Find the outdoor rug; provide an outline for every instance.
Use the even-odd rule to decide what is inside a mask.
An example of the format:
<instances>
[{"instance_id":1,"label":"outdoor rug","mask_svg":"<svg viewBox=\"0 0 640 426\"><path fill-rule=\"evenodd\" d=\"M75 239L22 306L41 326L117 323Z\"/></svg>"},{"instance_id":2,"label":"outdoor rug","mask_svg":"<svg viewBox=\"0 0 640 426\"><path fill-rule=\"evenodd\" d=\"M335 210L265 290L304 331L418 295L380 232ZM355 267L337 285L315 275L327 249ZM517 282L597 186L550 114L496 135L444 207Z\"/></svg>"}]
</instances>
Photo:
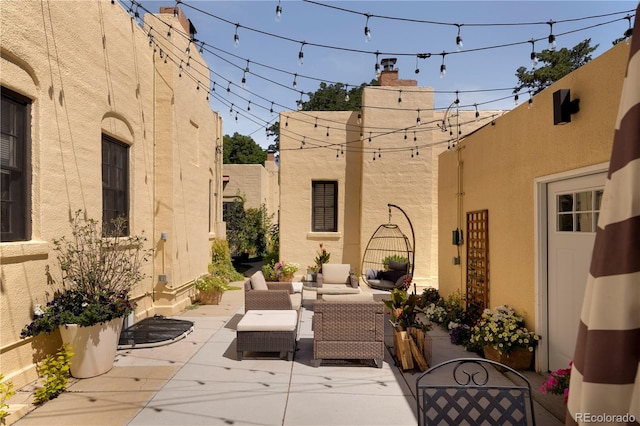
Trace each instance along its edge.
<instances>
[{"instance_id":1,"label":"outdoor rug","mask_svg":"<svg viewBox=\"0 0 640 426\"><path fill-rule=\"evenodd\" d=\"M124 349L145 348L166 345L183 338L193 331L194 323L190 321L167 318L161 315L157 315L142 320L125 329L121 332L118 349Z\"/></svg>"}]
</instances>

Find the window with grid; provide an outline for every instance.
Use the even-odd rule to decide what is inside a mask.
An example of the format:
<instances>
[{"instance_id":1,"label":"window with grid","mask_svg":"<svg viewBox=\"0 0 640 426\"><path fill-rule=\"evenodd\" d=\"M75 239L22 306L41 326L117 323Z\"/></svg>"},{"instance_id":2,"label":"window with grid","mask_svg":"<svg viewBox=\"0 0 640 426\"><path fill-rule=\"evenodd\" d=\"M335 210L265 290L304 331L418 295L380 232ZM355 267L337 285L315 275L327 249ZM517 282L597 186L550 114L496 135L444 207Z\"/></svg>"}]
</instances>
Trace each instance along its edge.
<instances>
[{"instance_id":1,"label":"window with grid","mask_svg":"<svg viewBox=\"0 0 640 426\"><path fill-rule=\"evenodd\" d=\"M596 232L597 223L599 215L603 192L603 189L596 189L587 191L571 193L561 194L557 196L556 210L557 218L557 232L586 232L591 233Z\"/></svg>"},{"instance_id":2,"label":"window with grid","mask_svg":"<svg viewBox=\"0 0 640 426\"><path fill-rule=\"evenodd\" d=\"M1 194L0 211L0 241L22 241L28 239L28 175L27 161L28 145L28 126L30 101L25 98L2 87L1 104L0 171L0 190Z\"/></svg>"},{"instance_id":3,"label":"window with grid","mask_svg":"<svg viewBox=\"0 0 640 426\"><path fill-rule=\"evenodd\" d=\"M125 235L128 235L129 228L128 223L129 216L128 212L129 204L129 162L128 160L129 150L128 146L103 134L102 139L102 179L103 213L102 217L103 227L103 234L106 234L112 221L117 218L124 218L127 222L124 231Z\"/></svg>"},{"instance_id":4,"label":"window with grid","mask_svg":"<svg viewBox=\"0 0 640 426\"><path fill-rule=\"evenodd\" d=\"M314 181L312 184L312 232L337 232L337 195L338 185L336 181Z\"/></svg>"}]
</instances>

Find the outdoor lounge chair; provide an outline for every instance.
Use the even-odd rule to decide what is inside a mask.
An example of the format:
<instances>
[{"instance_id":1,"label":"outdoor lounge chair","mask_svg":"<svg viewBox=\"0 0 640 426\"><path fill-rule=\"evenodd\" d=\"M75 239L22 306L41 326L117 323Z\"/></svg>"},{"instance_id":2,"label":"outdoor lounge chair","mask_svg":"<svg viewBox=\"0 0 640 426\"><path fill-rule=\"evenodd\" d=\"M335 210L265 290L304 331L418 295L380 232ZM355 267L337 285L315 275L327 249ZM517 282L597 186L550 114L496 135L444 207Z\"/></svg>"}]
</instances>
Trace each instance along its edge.
<instances>
[{"instance_id":1,"label":"outdoor lounge chair","mask_svg":"<svg viewBox=\"0 0 640 426\"><path fill-rule=\"evenodd\" d=\"M416 382L418 424L422 426L435 425L535 425L531 385L525 377L515 370L501 363L481 358L460 358L447 361L432 367L419 376ZM500 373L496 367L511 374L522 385L516 385Z\"/></svg>"},{"instance_id":2,"label":"outdoor lounge chair","mask_svg":"<svg viewBox=\"0 0 640 426\"><path fill-rule=\"evenodd\" d=\"M384 355L384 331L385 319L384 306L383 302L367 301L353 301L349 300L350 295L344 295L344 300L316 300L314 304L313 329L314 334L312 366L318 367L324 359L373 359L378 368L382 367Z\"/></svg>"},{"instance_id":3,"label":"outdoor lounge chair","mask_svg":"<svg viewBox=\"0 0 640 426\"><path fill-rule=\"evenodd\" d=\"M302 294L294 292L293 286L291 282L266 282L264 276L260 270L245 281L244 285L245 307L245 312L251 310L291 310L300 311L302 304Z\"/></svg>"},{"instance_id":4,"label":"outdoor lounge chair","mask_svg":"<svg viewBox=\"0 0 640 426\"><path fill-rule=\"evenodd\" d=\"M325 263L322 268L322 272L317 274L317 297L322 299L322 295L355 294L360 294L359 281L352 268L349 264L339 264Z\"/></svg>"}]
</instances>

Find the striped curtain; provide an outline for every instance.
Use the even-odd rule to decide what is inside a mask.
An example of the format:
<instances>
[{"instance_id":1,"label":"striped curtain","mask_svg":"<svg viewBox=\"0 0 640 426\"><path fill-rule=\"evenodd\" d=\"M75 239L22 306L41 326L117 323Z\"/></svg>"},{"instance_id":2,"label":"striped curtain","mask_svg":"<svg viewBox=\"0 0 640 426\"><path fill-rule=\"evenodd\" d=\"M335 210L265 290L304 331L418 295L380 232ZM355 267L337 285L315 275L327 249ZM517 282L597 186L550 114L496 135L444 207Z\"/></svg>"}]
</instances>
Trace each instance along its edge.
<instances>
[{"instance_id":1,"label":"striped curtain","mask_svg":"<svg viewBox=\"0 0 640 426\"><path fill-rule=\"evenodd\" d=\"M640 424L640 174L640 26L638 22L639 5L637 9L629 59L616 125L612 154L601 209L583 306L570 383L566 425L587 424Z\"/></svg>"}]
</instances>

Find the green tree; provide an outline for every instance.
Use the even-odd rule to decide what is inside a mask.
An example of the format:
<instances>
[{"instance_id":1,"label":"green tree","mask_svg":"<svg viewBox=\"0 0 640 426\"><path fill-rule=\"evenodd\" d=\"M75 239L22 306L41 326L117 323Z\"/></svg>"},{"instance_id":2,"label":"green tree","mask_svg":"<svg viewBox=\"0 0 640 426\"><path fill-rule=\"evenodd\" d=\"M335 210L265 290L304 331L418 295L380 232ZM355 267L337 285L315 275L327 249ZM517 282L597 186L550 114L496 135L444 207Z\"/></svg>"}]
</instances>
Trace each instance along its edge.
<instances>
[{"instance_id":1,"label":"green tree","mask_svg":"<svg viewBox=\"0 0 640 426\"><path fill-rule=\"evenodd\" d=\"M249 136L240 135L239 133L235 132L233 136L225 135L223 138L223 164L264 164L267 157L266 152Z\"/></svg>"},{"instance_id":2,"label":"green tree","mask_svg":"<svg viewBox=\"0 0 640 426\"><path fill-rule=\"evenodd\" d=\"M268 215L266 207L263 203L259 208L245 207L245 200L241 197L237 197L235 201L231 202L226 208L226 217L227 239L229 246L230 252L235 256L246 254L253 256L264 256L267 252L269 236L269 232L272 226L273 215Z\"/></svg>"},{"instance_id":3,"label":"green tree","mask_svg":"<svg viewBox=\"0 0 640 426\"><path fill-rule=\"evenodd\" d=\"M365 86L378 86L378 80L374 79L369 83L363 83L359 86L353 87L340 83L328 84L324 82L320 82L320 86L314 93L308 92L309 101L303 101L298 107L304 111L355 111L360 109L362 102L362 96ZM269 150L275 152L279 151L279 145L280 123L276 122L266 129L268 137L274 137L274 143L269 146Z\"/></svg>"},{"instance_id":4,"label":"green tree","mask_svg":"<svg viewBox=\"0 0 640 426\"><path fill-rule=\"evenodd\" d=\"M575 46L571 49L563 48L555 51L546 49L540 52L536 52L535 56L539 63L543 65L531 70L523 66L518 68L515 74L519 82L517 86L514 90L514 94L524 90L530 90L532 94L536 94L543 90L558 80L585 64L589 62L592 58L590 54L598 48L598 45L590 46L591 39L586 39Z\"/></svg>"}]
</instances>

